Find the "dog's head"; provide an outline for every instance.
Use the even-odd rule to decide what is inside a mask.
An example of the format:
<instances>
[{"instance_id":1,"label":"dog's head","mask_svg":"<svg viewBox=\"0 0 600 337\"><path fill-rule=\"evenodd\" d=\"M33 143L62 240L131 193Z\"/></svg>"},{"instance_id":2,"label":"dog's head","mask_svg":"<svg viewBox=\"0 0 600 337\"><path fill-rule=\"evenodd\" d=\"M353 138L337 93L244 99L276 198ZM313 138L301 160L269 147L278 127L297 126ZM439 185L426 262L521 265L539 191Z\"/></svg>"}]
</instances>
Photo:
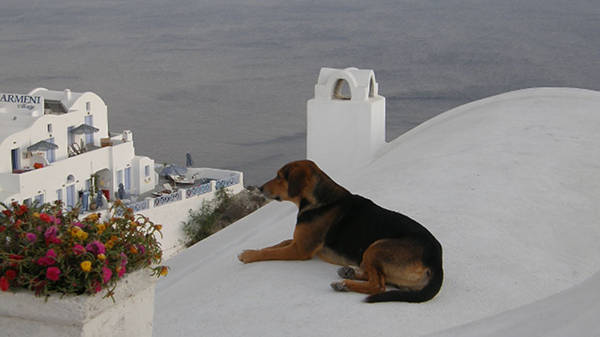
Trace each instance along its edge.
<instances>
[{"instance_id":1,"label":"dog's head","mask_svg":"<svg viewBox=\"0 0 600 337\"><path fill-rule=\"evenodd\" d=\"M320 204L329 203L334 201L350 193L342 187L338 185L313 162L309 160L301 160L288 163L278 170L277 176L264 184L260 189L266 197L280 201L290 201L296 204L301 210L307 207L314 207Z\"/></svg>"},{"instance_id":2,"label":"dog's head","mask_svg":"<svg viewBox=\"0 0 600 337\"><path fill-rule=\"evenodd\" d=\"M280 201L291 201L299 205L302 199L312 199L312 193L318 177L320 170L313 161L306 160L289 162L277 171L277 176L260 187L260 189L266 197Z\"/></svg>"}]
</instances>

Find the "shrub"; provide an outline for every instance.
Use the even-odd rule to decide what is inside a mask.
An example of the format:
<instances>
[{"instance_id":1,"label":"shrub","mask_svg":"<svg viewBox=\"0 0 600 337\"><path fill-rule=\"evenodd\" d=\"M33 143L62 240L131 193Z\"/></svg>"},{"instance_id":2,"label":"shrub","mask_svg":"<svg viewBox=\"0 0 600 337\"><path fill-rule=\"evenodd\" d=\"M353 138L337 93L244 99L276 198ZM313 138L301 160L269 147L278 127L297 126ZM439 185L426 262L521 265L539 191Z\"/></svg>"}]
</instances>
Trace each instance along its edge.
<instances>
[{"instance_id":1,"label":"shrub","mask_svg":"<svg viewBox=\"0 0 600 337\"><path fill-rule=\"evenodd\" d=\"M217 232L250 213L254 211L266 203L266 199L259 193L245 190L233 196L227 189L223 188L217 191L213 200L209 201L204 201L200 209L196 211L190 210L189 215L189 220L183 224L183 230L186 236L186 246L190 246Z\"/></svg>"},{"instance_id":2,"label":"shrub","mask_svg":"<svg viewBox=\"0 0 600 337\"><path fill-rule=\"evenodd\" d=\"M77 209L64 212L61 203L36 205L30 207L14 203L9 206L2 204L4 209L0 215L0 290L24 288L33 291L37 295L46 296L52 293L71 294L93 294L108 289L106 296L111 296L118 280L126 273L143 268L150 268L155 276L166 275L168 269L164 266L156 266L161 262L162 254L156 235L160 235L161 226L153 223L147 218L141 215L134 215L133 210L116 201L110 212L110 216L105 221L101 221L99 213L91 214L81 219Z\"/></svg>"}]
</instances>

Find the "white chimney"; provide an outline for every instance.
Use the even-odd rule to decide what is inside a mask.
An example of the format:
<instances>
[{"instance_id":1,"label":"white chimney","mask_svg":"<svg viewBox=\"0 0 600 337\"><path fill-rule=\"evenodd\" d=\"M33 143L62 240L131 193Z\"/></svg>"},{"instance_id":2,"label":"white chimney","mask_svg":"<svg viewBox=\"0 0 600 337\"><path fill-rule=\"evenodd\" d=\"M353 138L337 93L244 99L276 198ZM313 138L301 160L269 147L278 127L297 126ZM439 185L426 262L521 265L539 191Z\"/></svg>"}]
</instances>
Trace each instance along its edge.
<instances>
[{"instance_id":1,"label":"white chimney","mask_svg":"<svg viewBox=\"0 0 600 337\"><path fill-rule=\"evenodd\" d=\"M340 172L367 164L373 159L375 155L385 144L385 98L378 95L378 85L375 79L373 70L352 68L342 69L322 68L319 75L318 82L315 86L315 97L307 101L307 158L314 161L326 172L334 176ZM342 89L345 85L349 92L344 93Z\"/></svg>"},{"instance_id":2,"label":"white chimney","mask_svg":"<svg viewBox=\"0 0 600 337\"><path fill-rule=\"evenodd\" d=\"M65 89L64 92L65 98L68 103L71 99L71 90L69 89Z\"/></svg>"}]
</instances>

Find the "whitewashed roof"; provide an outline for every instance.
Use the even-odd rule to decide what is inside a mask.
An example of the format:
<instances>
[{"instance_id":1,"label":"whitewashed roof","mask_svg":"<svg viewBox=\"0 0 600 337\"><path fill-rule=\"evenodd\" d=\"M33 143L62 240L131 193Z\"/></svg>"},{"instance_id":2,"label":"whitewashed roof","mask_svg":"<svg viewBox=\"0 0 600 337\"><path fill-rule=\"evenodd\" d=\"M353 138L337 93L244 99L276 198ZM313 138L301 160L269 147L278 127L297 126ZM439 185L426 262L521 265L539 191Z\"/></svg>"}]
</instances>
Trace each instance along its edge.
<instances>
[{"instance_id":1,"label":"whitewashed roof","mask_svg":"<svg viewBox=\"0 0 600 337\"><path fill-rule=\"evenodd\" d=\"M404 213L422 223L436 235L444 247L445 282L441 291L432 301L421 304L393 303L365 304L361 294L335 293L328 284L338 279L335 266L316 260L301 262L272 261L244 265L235 258L243 249L263 247L291 237L297 210L289 203L272 203L168 261L172 269L168 277L158 283L153 336L422 336L492 317L500 317L500 325L519 324L504 313L570 289L600 271L600 208L600 133L600 93L586 90L537 88L512 92L464 105L440 115L410 131L389 144L379 158L366 167L335 178L353 192L365 195L381 205ZM575 316L599 317L598 305L587 308L569 305ZM521 323L544 324L544 317L538 316ZM591 329L600 330L598 320L586 320ZM468 335L468 331L459 329L452 336Z\"/></svg>"}]
</instances>

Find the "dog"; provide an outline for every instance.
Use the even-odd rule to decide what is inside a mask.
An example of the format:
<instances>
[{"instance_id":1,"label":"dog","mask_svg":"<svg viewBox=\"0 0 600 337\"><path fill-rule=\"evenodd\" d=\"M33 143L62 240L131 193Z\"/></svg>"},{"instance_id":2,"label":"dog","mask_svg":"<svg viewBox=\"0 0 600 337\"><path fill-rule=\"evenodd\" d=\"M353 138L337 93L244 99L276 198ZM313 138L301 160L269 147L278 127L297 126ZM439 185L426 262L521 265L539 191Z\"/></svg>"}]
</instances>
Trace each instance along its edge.
<instances>
[{"instance_id":1,"label":"dog","mask_svg":"<svg viewBox=\"0 0 600 337\"><path fill-rule=\"evenodd\" d=\"M407 216L381 207L361 196L353 194L336 183L313 162L308 160L289 162L277 171L277 176L259 188L267 198L282 201L292 201L298 208L297 221L292 238L275 245L258 250L245 250L237 257L244 263L271 260L307 260L316 256L327 262L343 266L337 273L344 281L331 283L331 287L337 291L352 291L371 295L365 298L366 302L402 301L415 303L431 300L439 291L443 281L442 246L427 229ZM397 290L386 291L386 284L397 287Z\"/></svg>"}]
</instances>

